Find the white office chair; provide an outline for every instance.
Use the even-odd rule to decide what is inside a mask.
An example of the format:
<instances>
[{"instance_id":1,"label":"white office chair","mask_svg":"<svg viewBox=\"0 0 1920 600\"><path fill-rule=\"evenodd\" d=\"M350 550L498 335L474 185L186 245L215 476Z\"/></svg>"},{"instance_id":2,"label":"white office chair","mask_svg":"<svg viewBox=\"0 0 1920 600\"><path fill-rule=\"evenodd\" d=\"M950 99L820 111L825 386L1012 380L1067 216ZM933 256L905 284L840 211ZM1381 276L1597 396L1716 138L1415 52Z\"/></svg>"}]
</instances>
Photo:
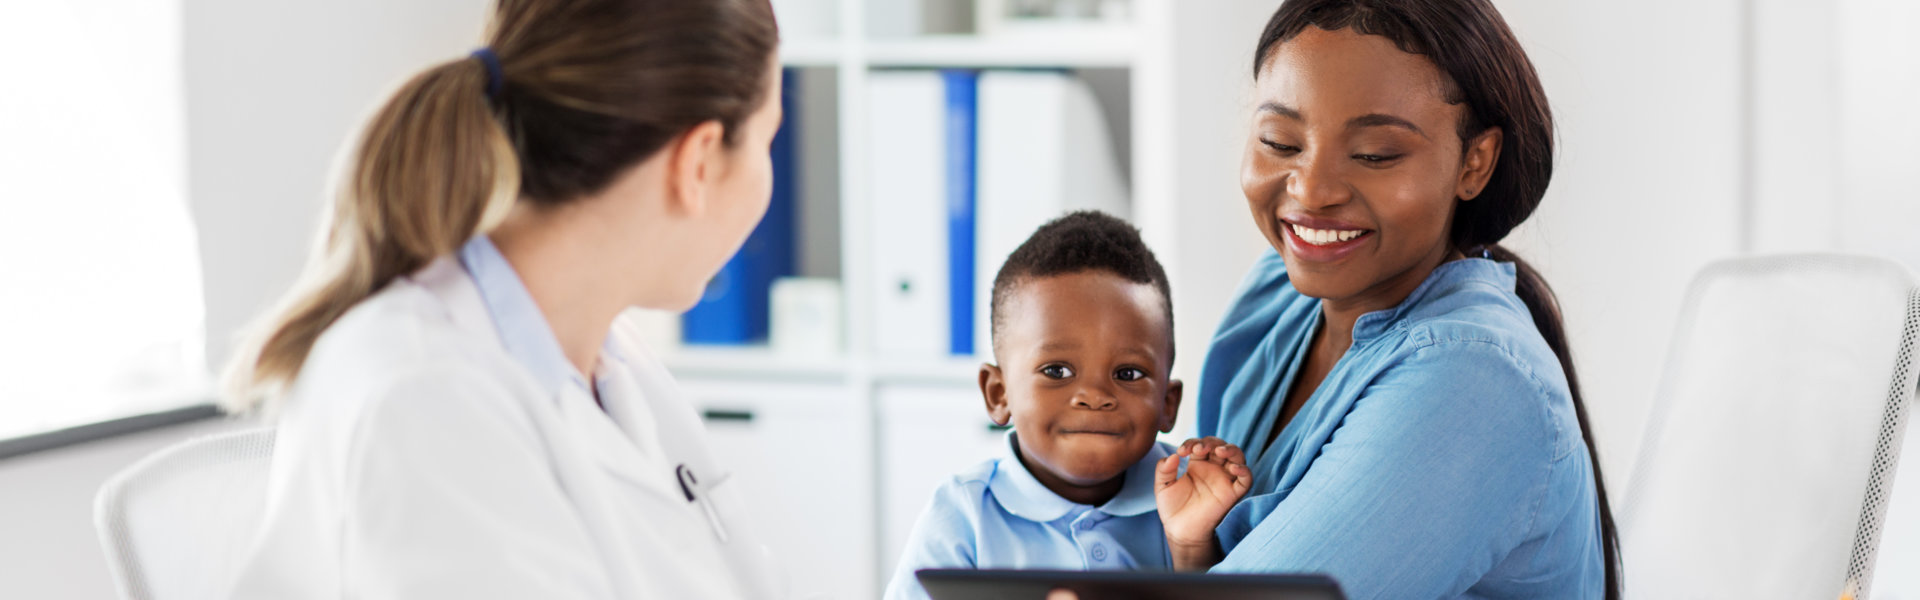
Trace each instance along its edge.
<instances>
[{"instance_id":1,"label":"white office chair","mask_svg":"<svg viewBox=\"0 0 1920 600\"><path fill-rule=\"evenodd\" d=\"M116 474L100 490L95 503L95 523L122 598L134 600L167 600L223 597L231 578L239 550L250 541L265 505L266 480L274 443L274 429L266 428L200 437L162 449Z\"/></svg>"},{"instance_id":2,"label":"white office chair","mask_svg":"<svg viewBox=\"0 0 1920 600\"><path fill-rule=\"evenodd\" d=\"M1853 581L1861 598L1870 590L1880 533L1907 415L1916 391L1915 344L1920 332L1920 296L1912 272L1894 262L1864 257L1807 255L1727 260L1706 267L1691 286L1651 412L1638 461L1618 518L1626 598L1835 599Z\"/></svg>"}]
</instances>

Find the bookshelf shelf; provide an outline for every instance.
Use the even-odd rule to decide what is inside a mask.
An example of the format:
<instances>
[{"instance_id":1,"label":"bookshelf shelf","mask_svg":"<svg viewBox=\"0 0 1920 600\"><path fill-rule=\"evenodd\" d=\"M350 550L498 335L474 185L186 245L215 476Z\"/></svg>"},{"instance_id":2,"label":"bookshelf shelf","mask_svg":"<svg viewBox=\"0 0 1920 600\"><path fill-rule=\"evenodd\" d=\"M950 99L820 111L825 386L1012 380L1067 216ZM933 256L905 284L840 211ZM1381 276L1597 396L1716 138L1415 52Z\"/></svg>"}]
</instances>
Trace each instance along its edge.
<instances>
[{"instance_id":1,"label":"bookshelf shelf","mask_svg":"<svg viewBox=\"0 0 1920 600\"><path fill-rule=\"evenodd\" d=\"M867 63L874 67L973 68L1123 68L1133 65L1135 53L1129 32L1054 37L1022 36L1007 38L984 38L967 35L938 36L892 41L877 41L866 44Z\"/></svg>"},{"instance_id":2,"label":"bookshelf shelf","mask_svg":"<svg viewBox=\"0 0 1920 600\"><path fill-rule=\"evenodd\" d=\"M864 361L858 365L846 356L795 356L783 354L764 346L731 347L713 346L684 346L659 358L679 378L697 381L825 383L844 382L852 376L856 367L864 369L867 378L880 383L932 384L965 388L975 384L979 366L992 358L961 356L913 359L903 358Z\"/></svg>"},{"instance_id":3,"label":"bookshelf shelf","mask_svg":"<svg viewBox=\"0 0 1920 600\"><path fill-rule=\"evenodd\" d=\"M729 347L713 346L684 346L661 356L662 361L678 378L699 380L714 379L729 380L816 381L845 379L849 371L849 361L843 356L793 356L780 353L764 346Z\"/></svg>"},{"instance_id":4,"label":"bookshelf shelf","mask_svg":"<svg viewBox=\"0 0 1920 600\"><path fill-rule=\"evenodd\" d=\"M782 65L790 67L834 67L839 65L844 52L844 45L840 40L828 39L801 39L782 40L780 51Z\"/></svg>"},{"instance_id":5,"label":"bookshelf shelf","mask_svg":"<svg viewBox=\"0 0 1920 600\"><path fill-rule=\"evenodd\" d=\"M850 42L828 39L800 39L783 41L781 51L782 65L801 68L840 67L850 64L870 68L1126 68L1134 65L1137 53L1130 30L1048 36L1036 34L1000 37L981 37L970 35L941 35L902 39Z\"/></svg>"}]
</instances>

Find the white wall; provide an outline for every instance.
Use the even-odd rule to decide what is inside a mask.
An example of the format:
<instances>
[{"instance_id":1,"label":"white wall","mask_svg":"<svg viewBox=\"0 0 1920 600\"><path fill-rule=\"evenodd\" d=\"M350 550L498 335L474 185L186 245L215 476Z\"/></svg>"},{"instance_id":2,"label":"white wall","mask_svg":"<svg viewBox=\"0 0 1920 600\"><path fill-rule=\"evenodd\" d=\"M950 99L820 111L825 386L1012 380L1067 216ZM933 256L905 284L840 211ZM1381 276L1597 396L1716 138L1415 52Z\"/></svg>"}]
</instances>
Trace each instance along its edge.
<instances>
[{"instance_id":1,"label":"white wall","mask_svg":"<svg viewBox=\"0 0 1920 600\"><path fill-rule=\"evenodd\" d=\"M323 2L261 2L250 0L187 0L184 4L184 67L187 94L188 190L204 267L209 364L219 365L229 351L231 334L285 291L302 265L320 218L330 165L351 131L403 78L435 61L461 57L478 43L489 0L334 0ZM0 461L0 598L107 598L113 592L91 522L92 495L110 474L165 445L225 424L217 423L164 430Z\"/></svg>"},{"instance_id":2,"label":"white wall","mask_svg":"<svg viewBox=\"0 0 1920 600\"><path fill-rule=\"evenodd\" d=\"M1538 266L1559 295L1596 442L1614 497L1620 497L1632 468L1649 403L1687 282L1703 264L1738 252L1742 146L1738 0L1629 0L1603 3L1548 3L1513 1L1498 3L1538 70L1556 118L1558 150L1553 181L1537 214L1510 237L1508 245Z\"/></svg>"},{"instance_id":3,"label":"white wall","mask_svg":"<svg viewBox=\"0 0 1920 600\"><path fill-rule=\"evenodd\" d=\"M219 366L231 350L233 333L275 302L303 266L328 199L330 168L351 133L404 79L436 62L462 57L480 42L488 0L333 0L321 2L263 2L252 0L187 0L184 27L189 139L189 195L200 236L206 291L209 365Z\"/></svg>"},{"instance_id":4,"label":"white wall","mask_svg":"<svg viewBox=\"0 0 1920 600\"><path fill-rule=\"evenodd\" d=\"M1840 141L1836 159L1841 200L1836 237L1839 249L1884 255L1904 261L1911 268L1920 269L1920 188L1914 185L1920 170L1920 110L1916 110L1916 98L1920 98L1920 37L1913 36L1913 26L1920 21L1920 3L1904 0L1844 0L1833 4L1838 13L1838 53L1831 68L1838 72ZM1791 215L1821 208L1796 203Z\"/></svg>"}]
</instances>

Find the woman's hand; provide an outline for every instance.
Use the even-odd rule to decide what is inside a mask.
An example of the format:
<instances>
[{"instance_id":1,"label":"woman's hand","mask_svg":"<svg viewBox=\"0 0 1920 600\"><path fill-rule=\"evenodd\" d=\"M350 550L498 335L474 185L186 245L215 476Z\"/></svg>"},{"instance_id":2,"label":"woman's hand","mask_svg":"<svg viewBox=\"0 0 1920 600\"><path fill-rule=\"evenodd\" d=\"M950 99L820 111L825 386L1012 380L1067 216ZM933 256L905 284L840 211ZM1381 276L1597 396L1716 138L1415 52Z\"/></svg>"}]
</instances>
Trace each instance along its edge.
<instances>
[{"instance_id":1,"label":"woman's hand","mask_svg":"<svg viewBox=\"0 0 1920 600\"><path fill-rule=\"evenodd\" d=\"M1242 450L1216 437L1185 441L1176 452L1156 464L1155 490L1156 502L1176 570L1203 570L1219 561L1214 531L1229 510L1251 488L1252 478ZM1189 458L1185 476L1178 475L1181 458Z\"/></svg>"}]
</instances>

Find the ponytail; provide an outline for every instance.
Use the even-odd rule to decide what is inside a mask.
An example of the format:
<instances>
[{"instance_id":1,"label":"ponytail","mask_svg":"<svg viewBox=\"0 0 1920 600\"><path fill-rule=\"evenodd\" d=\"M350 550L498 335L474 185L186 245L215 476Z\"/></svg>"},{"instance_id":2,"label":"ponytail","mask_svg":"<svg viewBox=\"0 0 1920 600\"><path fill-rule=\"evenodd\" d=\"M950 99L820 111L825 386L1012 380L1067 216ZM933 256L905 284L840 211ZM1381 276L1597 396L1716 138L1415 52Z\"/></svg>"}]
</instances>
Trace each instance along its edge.
<instances>
[{"instance_id":1,"label":"ponytail","mask_svg":"<svg viewBox=\"0 0 1920 600\"><path fill-rule=\"evenodd\" d=\"M255 410L280 393L297 375L320 335L344 313L395 280L458 248L466 240L499 224L516 198L520 172L513 146L488 103L489 75L481 60L470 58L442 64L418 75L401 87L373 118L358 143L347 180L336 201L323 243L302 279L274 311L253 330L224 373L223 405L230 413Z\"/></svg>"},{"instance_id":2,"label":"ponytail","mask_svg":"<svg viewBox=\"0 0 1920 600\"><path fill-rule=\"evenodd\" d=\"M1609 600L1618 600L1619 567L1617 529L1615 525L1594 439L1568 344L1560 308L1556 296L1540 273L1516 254L1496 243L1483 246L1487 257L1495 261L1514 264L1516 271L1516 294L1527 307L1536 327L1556 356L1564 373L1583 440L1587 449L1597 494L1605 575L1608 584L1605 597Z\"/></svg>"},{"instance_id":3,"label":"ponytail","mask_svg":"<svg viewBox=\"0 0 1920 600\"><path fill-rule=\"evenodd\" d=\"M226 369L224 405L231 412L250 411L278 396L294 381L321 333L359 302L499 224L517 202L539 210L590 196L697 124L719 120L731 145L737 128L765 101L779 37L771 6L766 0L497 0L483 52L432 68L403 85L367 125L309 271L277 309L256 328Z\"/></svg>"}]
</instances>

